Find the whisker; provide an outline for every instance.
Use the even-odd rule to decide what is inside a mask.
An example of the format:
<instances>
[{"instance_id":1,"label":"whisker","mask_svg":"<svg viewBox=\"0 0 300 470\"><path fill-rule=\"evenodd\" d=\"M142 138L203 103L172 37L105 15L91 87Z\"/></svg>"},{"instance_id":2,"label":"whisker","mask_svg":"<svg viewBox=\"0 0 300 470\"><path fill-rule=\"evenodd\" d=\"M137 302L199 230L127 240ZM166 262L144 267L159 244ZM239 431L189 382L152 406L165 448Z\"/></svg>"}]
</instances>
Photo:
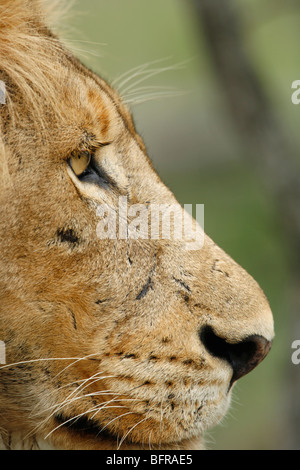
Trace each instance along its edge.
<instances>
[{"instance_id":1,"label":"whisker","mask_svg":"<svg viewBox=\"0 0 300 470\"><path fill-rule=\"evenodd\" d=\"M39 429L56 414L60 411L66 406L76 400L82 399L86 397L91 396L100 395L100 391L96 392L92 392L92 393L81 396L76 396L80 391L81 393L84 388L92 384L88 383L83 389L79 390L87 381L93 379L96 375L100 375L97 373L87 379L84 379L82 384L79 386L62 402L51 406L42 412L53 409L53 411L38 425L31 431L30 431L28 435L31 435ZM109 377L115 377L113 376L104 376L102 377L98 378L92 382L93 383ZM102 391L101 395L102 394L106 394L106 391ZM71 397L75 393L77 394L72 399ZM107 393L111 394L114 392L109 392Z\"/></svg>"},{"instance_id":2,"label":"whisker","mask_svg":"<svg viewBox=\"0 0 300 470\"><path fill-rule=\"evenodd\" d=\"M58 373L54 378L54 379L56 378L67 369L72 366L78 362L82 361L80 360L85 360L90 358L91 357L99 354L99 352L95 353L93 353L86 356L84 356L80 358L75 358L74 357L75 361L67 366Z\"/></svg>"},{"instance_id":3,"label":"whisker","mask_svg":"<svg viewBox=\"0 0 300 470\"><path fill-rule=\"evenodd\" d=\"M131 78L131 79L135 77L136 76L141 76L135 82L128 85L125 89L121 90L121 94L125 94L129 91L136 87L139 84L149 79L150 78L155 76L164 72L181 69L185 66L188 61L186 60L176 64L159 68L156 68L148 70L144 70L139 73L134 74ZM129 80L130 79L125 80L128 82Z\"/></svg>"},{"instance_id":4,"label":"whisker","mask_svg":"<svg viewBox=\"0 0 300 470\"><path fill-rule=\"evenodd\" d=\"M100 376L104 372L100 371L85 379L69 383L71 384L81 382L62 402L53 404L45 410L41 411L51 411L51 413L29 432L26 438L32 435L46 424L50 419L67 406L78 400L82 400L86 398L104 395L113 395L113 398L104 402L100 403L86 411L78 415L67 420L66 423L87 414L94 412L91 418L93 418L104 409L109 407L122 408L127 408L125 402L136 401L140 400L137 398L123 398L117 393L112 390L100 390L82 395L84 389L106 378L115 378L119 377L115 375L107 376ZM80 358L75 358L75 362L66 367L68 367L80 360L87 359L95 354L91 354ZM105 425L100 432L108 426L112 422L126 414L118 416ZM64 423L62 423L48 433L45 437L46 439L57 429ZM128 390L127 394L141 387L143 385L138 385ZM111 406L112 402L121 402L125 404L120 404ZM133 414L137 412L127 412ZM62 369L66 371L66 368ZM78 396L79 392L81 396Z\"/></svg>"},{"instance_id":5,"label":"whisker","mask_svg":"<svg viewBox=\"0 0 300 470\"><path fill-rule=\"evenodd\" d=\"M126 96L131 96L137 94L142 91L147 91L151 92L155 90L159 90L164 91L162 90L170 91L174 90L174 88L169 86L150 85L149 85L145 85L135 89L132 91L127 92L127 93L125 96L126 99ZM122 95L122 96L124 100L124 95Z\"/></svg>"},{"instance_id":6,"label":"whisker","mask_svg":"<svg viewBox=\"0 0 300 470\"><path fill-rule=\"evenodd\" d=\"M159 59L142 64L139 65L132 68L128 70L112 81L111 85L114 87L118 87L118 89L122 89L123 86L129 81L143 71L148 67L155 64L168 60L170 60L170 57L166 57L168 58ZM124 80L121 83L120 82L119 84L120 80Z\"/></svg>"},{"instance_id":7,"label":"whisker","mask_svg":"<svg viewBox=\"0 0 300 470\"><path fill-rule=\"evenodd\" d=\"M99 372L88 378L75 381L61 387L62 388L69 386L75 383L82 382L79 386L68 395L62 402L52 405L47 408L42 410L43 412L53 409L55 410L44 420L44 422L50 419L54 414L65 406L66 406L74 400L75 397L71 398L74 393L76 398L78 394L88 386L89 386L96 382L106 378L115 378L119 377L114 375L110 376L106 376L98 377L102 373L103 372ZM109 395L113 395L117 396L119 400L138 401L138 399L132 398L120 398L120 395L112 390L108 389L109 390L96 391L89 394L78 397L77 399L83 398L86 396ZM128 390L128 393L140 387L140 385L132 388L133 389ZM37 416L41 413L36 413L31 416ZM58 392L55 390L50 393L52 394ZM40 405L36 404L35 408ZM91 380L97 377L95 380L91 381Z\"/></svg>"},{"instance_id":8,"label":"whisker","mask_svg":"<svg viewBox=\"0 0 300 470\"><path fill-rule=\"evenodd\" d=\"M70 404L74 401L81 399L88 396L93 396L98 392L95 392L81 396L77 397L78 393L82 392L85 388L91 385L91 384L106 378L113 377L115 376L105 376L98 378L92 382L87 384L86 383L87 381L92 379L94 376L89 379L85 379L85 381L78 387L66 397L64 401L51 407L56 409L54 409L54 410L48 418L49 419L64 407ZM75 392L75 397L74 395L72 399L71 397ZM85 387L81 388L85 383ZM105 391L102 393L105 394Z\"/></svg>"},{"instance_id":9,"label":"whisker","mask_svg":"<svg viewBox=\"0 0 300 470\"><path fill-rule=\"evenodd\" d=\"M121 398L117 396L110 401L104 403L109 403L115 401L140 401L139 399ZM92 418L94 418L102 408L106 408L102 406L100 406L104 404L102 403L103 404L99 404L99 409L93 414ZM122 407L125 407L125 405L122 405ZM105 428L107 426L106 424ZM102 429L101 430L102 432Z\"/></svg>"},{"instance_id":10,"label":"whisker","mask_svg":"<svg viewBox=\"0 0 300 470\"><path fill-rule=\"evenodd\" d=\"M105 391L101 391L103 392L95 392L89 393L84 395L76 396L70 399L64 401L59 408L55 409L54 412L55 414L59 411L64 407L68 405L69 405L75 401L84 399L84 398L96 396L101 394L105 395Z\"/></svg>"},{"instance_id":11,"label":"whisker","mask_svg":"<svg viewBox=\"0 0 300 470\"><path fill-rule=\"evenodd\" d=\"M99 404L96 408L96 411L92 416L93 419L98 413L100 411L104 408L106 408L109 403L113 403L112 402L117 400L118 398L116 397L108 401L103 404ZM120 406L124 408L126 406Z\"/></svg>"},{"instance_id":12,"label":"whisker","mask_svg":"<svg viewBox=\"0 0 300 470\"><path fill-rule=\"evenodd\" d=\"M74 39L67 38L67 42L81 43L85 43L100 46L108 46L108 43L98 42L86 40Z\"/></svg>"},{"instance_id":13,"label":"whisker","mask_svg":"<svg viewBox=\"0 0 300 470\"><path fill-rule=\"evenodd\" d=\"M24 364L32 363L42 361L55 361L74 360L81 360L81 358L75 357L64 357L62 358L45 358L35 359L23 361L8 364L4 364L6 365L0 367L0 370L3 369L12 367Z\"/></svg>"},{"instance_id":14,"label":"whisker","mask_svg":"<svg viewBox=\"0 0 300 470\"><path fill-rule=\"evenodd\" d=\"M82 383L76 387L76 389L71 392L67 397L66 400L76 393L77 395L80 391L80 390L85 388L90 385L91 385L99 380L99 376L104 372L100 371L94 374L94 375L80 381L82 382ZM100 378L104 378L113 377L115 376L103 376ZM96 376L97 378L93 381L91 383L91 380L95 378Z\"/></svg>"},{"instance_id":15,"label":"whisker","mask_svg":"<svg viewBox=\"0 0 300 470\"><path fill-rule=\"evenodd\" d=\"M60 389L65 388L72 385L72 384L82 382L82 384L80 385L67 396L64 401L58 404L52 405L45 410L44 408L43 411L43 412L48 410L52 408L56 408L63 404L75 393L79 393L81 387L87 382L93 378L97 375L98 375L103 372L99 372L95 374L87 379L83 379L75 381L61 387L60 388ZM49 393L52 394L57 393L57 390L53 390L53 391ZM32 411L34 411L39 404L37 404L33 409ZM35 415L31 413L31 416L35 416ZM50 414L49 419L51 416Z\"/></svg>"},{"instance_id":16,"label":"whisker","mask_svg":"<svg viewBox=\"0 0 300 470\"><path fill-rule=\"evenodd\" d=\"M92 56L93 57L99 58L103 58L103 53L101 53L98 51L93 50L89 49L84 49L77 47L73 46L75 45L70 45L70 47L74 53L82 54L80 55L83 57L88 58Z\"/></svg>"},{"instance_id":17,"label":"whisker","mask_svg":"<svg viewBox=\"0 0 300 470\"><path fill-rule=\"evenodd\" d=\"M136 414L135 412L131 411L132 412L128 412L123 414L116 417L110 421L103 427L101 429L99 433L100 433L113 422L122 417L130 414Z\"/></svg>"},{"instance_id":18,"label":"whisker","mask_svg":"<svg viewBox=\"0 0 300 470\"><path fill-rule=\"evenodd\" d=\"M133 426L130 429L122 438L118 446L117 450L119 450L122 444L126 438L133 430L134 429L143 422L147 420L148 418L149 420L149 416L147 416L141 420Z\"/></svg>"},{"instance_id":19,"label":"whisker","mask_svg":"<svg viewBox=\"0 0 300 470\"><path fill-rule=\"evenodd\" d=\"M48 411L55 409L54 410L45 420L46 421L50 419L50 418L64 407L70 404L74 401L82 399L90 396L111 395L116 395L114 392L100 391L96 392L93 392L88 394L82 395L78 397L78 396L72 398L66 399L58 404L52 405L45 409L43 409L43 412ZM37 413L30 416L34 417L37 416L41 413Z\"/></svg>"},{"instance_id":20,"label":"whisker","mask_svg":"<svg viewBox=\"0 0 300 470\"><path fill-rule=\"evenodd\" d=\"M25 439L31 436L35 433L41 428L50 420L52 416L56 416L54 415L64 407L60 407L59 409L55 409L53 413L52 413L46 418L42 421L32 430L23 438ZM81 415L77 415L77 417L89 413L93 411L98 410L100 404L99 404L87 410L83 413ZM103 406L108 404L112 402L114 400L110 400L102 403L101 404L104 409L105 406ZM84 398L85 396L89 396L94 394L88 394L81 397L78 397L74 399L73 400ZM122 407L124 408L126 406L120 405L118 405L114 407ZM71 417L67 422L71 420L77 418L75 417ZM44 439L48 438L46 436Z\"/></svg>"},{"instance_id":21,"label":"whisker","mask_svg":"<svg viewBox=\"0 0 300 470\"><path fill-rule=\"evenodd\" d=\"M92 408L84 412L77 415L77 416L70 418L62 423L61 423L49 432L44 438L44 440L45 440L58 429L63 426L67 424L69 422L77 420L81 417L95 410L95 408Z\"/></svg>"},{"instance_id":22,"label":"whisker","mask_svg":"<svg viewBox=\"0 0 300 470\"><path fill-rule=\"evenodd\" d=\"M125 97L124 101L128 104L132 104L135 105L147 102L148 101L153 101L157 99L166 98L173 98L183 96L187 94L189 92L181 91L176 91L172 92L162 92L150 93L143 95L126 99Z\"/></svg>"},{"instance_id":23,"label":"whisker","mask_svg":"<svg viewBox=\"0 0 300 470\"><path fill-rule=\"evenodd\" d=\"M85 383L88 379L79 379L81 380L76 380L67 384L59 386L59 388L57 389L52 390L48 393L48 397L50 397L52 395L57 394L58 390L62 390L62 389L70 387L75 384L79 384L81 382L83 383L77 387L76 388L72 393L77 391L79 387ZM41 413L33 414L33 411L41 404L37 403L32 410L32 412L30 414L31 417L37 416ZM42 410L45 411L46 411L58 405L56 403L55 405L51 405L51 406L45 409ZM109 394L114 393L113 391L108 389L107 391L103 392L104 393ZM99 392L95 392L96 395Z\"/></svg>"}]
</instances>

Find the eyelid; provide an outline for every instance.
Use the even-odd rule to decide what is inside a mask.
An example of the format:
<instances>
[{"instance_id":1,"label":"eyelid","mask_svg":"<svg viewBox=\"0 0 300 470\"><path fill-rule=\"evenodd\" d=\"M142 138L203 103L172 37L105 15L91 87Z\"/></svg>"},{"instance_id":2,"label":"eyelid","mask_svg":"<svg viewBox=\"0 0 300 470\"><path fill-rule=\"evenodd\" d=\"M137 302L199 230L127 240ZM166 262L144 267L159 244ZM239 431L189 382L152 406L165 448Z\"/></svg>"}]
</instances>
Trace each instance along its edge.
<instances>
[{"instance_id":1,"label":"eyelid","mask_svg":"<svg viewBox=\"0 0 300 470\"><path fill-rule=\"evenodd\" d=\"M112 187L116 187L117 186L116 183L107 173L100 165L96 160L95 158L95 154L93 154L91 158L90 165L92 168L96 173L103 183Z\"/></svg>"},{"instance_id":2,"label":"eyelid","mask_svg":"<svg viewBox=\"0 0 300 470\"><path fill-rule=\"evenodd\" d=\"M112 142L113 141L109 141L105 142L99 142L98 145L100 148L103 147L110 145Z\"/></svg>"}]
</instances>

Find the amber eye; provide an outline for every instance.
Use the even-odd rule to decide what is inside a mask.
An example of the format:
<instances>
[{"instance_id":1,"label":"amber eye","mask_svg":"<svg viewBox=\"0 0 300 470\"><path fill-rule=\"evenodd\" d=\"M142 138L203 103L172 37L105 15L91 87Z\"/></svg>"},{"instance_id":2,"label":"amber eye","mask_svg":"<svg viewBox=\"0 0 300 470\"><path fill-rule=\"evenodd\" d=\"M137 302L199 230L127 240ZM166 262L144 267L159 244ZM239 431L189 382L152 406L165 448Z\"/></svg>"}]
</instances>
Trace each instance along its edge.
<instances>
[{"instance_id":1,"label":"amber eye","mask_svg":"<svg viewBox=\"0 0 300 470\"><path fill-rule=\"evenodd\" d=\"M76 176L79 176L83 174L87 169L88 168L91 161L91 153L87 151L82 151L80 152L73 152L70 157L69 161L70 165Z\"/></svg>"}]
</instances>

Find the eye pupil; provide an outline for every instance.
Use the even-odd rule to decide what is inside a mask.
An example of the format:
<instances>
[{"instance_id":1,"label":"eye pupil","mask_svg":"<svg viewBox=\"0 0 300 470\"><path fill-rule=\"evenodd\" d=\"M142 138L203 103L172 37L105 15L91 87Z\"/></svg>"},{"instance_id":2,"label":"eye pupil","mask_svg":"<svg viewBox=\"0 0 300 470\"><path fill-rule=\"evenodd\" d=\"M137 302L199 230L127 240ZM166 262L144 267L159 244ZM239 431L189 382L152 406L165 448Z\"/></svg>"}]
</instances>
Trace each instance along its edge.
<instances>
[{"instance_id":1,"label":"eye pupil","mask_svg":"<svg viewBox=\"0 0 300 470\"><path fill-rule=\"evenodd\" d=\"M69 162L72 169L76 175L77 176L79 176L83 174L87 169L91 161L91 153L87 151L82 151L80 152L73 152L70 157Z\"/></svg>"}]
</instances>

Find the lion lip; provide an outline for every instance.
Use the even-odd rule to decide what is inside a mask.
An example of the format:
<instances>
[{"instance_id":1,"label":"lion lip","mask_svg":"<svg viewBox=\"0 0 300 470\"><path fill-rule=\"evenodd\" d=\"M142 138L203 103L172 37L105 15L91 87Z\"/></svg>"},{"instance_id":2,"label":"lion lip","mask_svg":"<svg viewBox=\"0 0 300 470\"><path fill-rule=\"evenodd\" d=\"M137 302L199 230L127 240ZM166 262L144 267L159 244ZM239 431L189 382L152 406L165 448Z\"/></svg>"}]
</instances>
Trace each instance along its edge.
<instances>
[{"instance_id":1,"label":"lion lip","mask_svg":"<svg viewBox=\"0 0 300 470\"><path fill-rule=\"evenodd\" d=\"M113 450L119 440L119 436L110 431L108 428L102 427L94 420L83 416L79 417L73 417L65 416L61 414L57 414L54 418L58 426L59 427L63 427L67 432L74 433L83 438L90 444L94 438L94 449L109 449ZM159 443L159 450L176 450L181 449L180 445L182 445L182 450L187 450L186 446L189 439L183 439L182 441L167 443ZM126 449L141 450L139 449L145 450L144 443L134 442L127 436L126 441ZM203 438L199 434L197 437L191 439L191 450L199 450L199 441ZM150 450L156 448L155 444L151 444ZM204 449L203 445L201 443L201 449Z\"/></svg>"},{"instance_id":2,"label":"lion lip","mask_svg":"<svg viewBox=\"0 0 300 470\"><path fill-rule=\"evenodd\" d=\"M112 433L106 428L100 426L99 423L92 419L83 416L79 417L70 417L64 416L61 414L57 414L55 418L59 425L64 427L66 430L66 427L69 431L92 436L104 440L108 439L112 440L117 441L117 436Z\"/></svg>"}]
</instances>

